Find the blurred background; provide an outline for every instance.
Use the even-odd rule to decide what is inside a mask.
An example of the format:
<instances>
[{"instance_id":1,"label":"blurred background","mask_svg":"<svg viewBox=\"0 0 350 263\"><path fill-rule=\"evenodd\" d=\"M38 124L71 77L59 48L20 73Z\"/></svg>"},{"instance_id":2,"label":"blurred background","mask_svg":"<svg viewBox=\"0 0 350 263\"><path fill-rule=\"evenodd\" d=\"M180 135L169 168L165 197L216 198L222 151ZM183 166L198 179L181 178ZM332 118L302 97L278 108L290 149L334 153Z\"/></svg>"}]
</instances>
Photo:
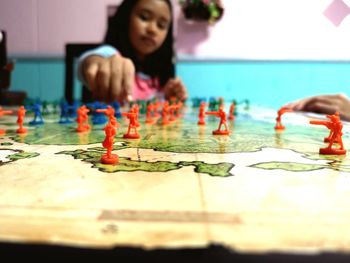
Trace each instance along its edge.
<instances>
[{"instance_id":1,"label":"blurred background","mask_svg":"<svg viewBox=\"0 0 350 263\"><path fill-rule=\"evenodd\" d=\"M276 108L289 101L306 96L329 93L349 93L350 77L350 0L221 0L223 11L222 15L216 22L209 19L198 20L186 18L180 6L180 1L173 0L174 7L176 48L177 54L176 65L177 73L183 80L188 88L191 97L211 97L220 96L229 99L243 100L248 99L251 103ZM9 73L10 81L1 80L3 88L2 99L12 100L10 93L20 100L24 93L30 98L38 98L49 101L59 100L63 98L67 84L66 77L67 44L96 44L103 40L108 18L115 10L121 0L0 0L0 28L6 35L6 60L1 65L4 71ZM81 86L73 74L74 99L81 99ZM73 55L73 73L75 64Z\"/></svg>"}]
</instances>

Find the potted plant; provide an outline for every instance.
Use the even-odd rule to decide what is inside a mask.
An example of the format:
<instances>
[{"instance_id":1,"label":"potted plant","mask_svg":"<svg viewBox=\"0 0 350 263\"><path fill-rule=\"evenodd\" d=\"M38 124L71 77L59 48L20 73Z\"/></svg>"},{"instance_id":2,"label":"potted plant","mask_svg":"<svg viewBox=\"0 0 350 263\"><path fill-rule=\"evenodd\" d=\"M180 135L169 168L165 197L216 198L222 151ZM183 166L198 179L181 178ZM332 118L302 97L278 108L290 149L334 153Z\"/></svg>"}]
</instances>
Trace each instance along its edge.
<instances>
[{"instance_id":1,"label":"potted plant","mask_svg":"<svg viewBox=\"0 0 350 263\"><path fill-rule=\"evenodd\" d=\"M179 0L179 3L181 7L183 13L186 19L190 20L201 21L207 21L212 24L216 22L222 17L224 9L220 0Z\"/></svg>"}]
</instances>

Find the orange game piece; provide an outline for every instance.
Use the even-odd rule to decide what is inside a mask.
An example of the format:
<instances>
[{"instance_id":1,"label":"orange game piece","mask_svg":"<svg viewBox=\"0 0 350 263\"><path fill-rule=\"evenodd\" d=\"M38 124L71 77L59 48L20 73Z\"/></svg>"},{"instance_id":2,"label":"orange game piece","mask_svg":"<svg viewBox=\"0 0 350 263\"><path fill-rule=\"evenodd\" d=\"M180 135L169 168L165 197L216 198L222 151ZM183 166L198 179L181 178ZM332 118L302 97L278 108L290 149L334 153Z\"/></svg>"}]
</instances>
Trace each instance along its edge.
<instances>
[{"instance_id":1,"label":"orange game piece","mask_svg":"<svg viewBox=\"0 0 350 263\"><path fill-rule=\"evenodd\" d=\"M341 155L346 154L346 149L345 151L342 139L342 131L343 125L341 121L340 120L339 113L337 112L333 115L327 115L326 117L330 119L330 121L312 120L311 119L310 124L321 125L323 125L327 127L330 131L330 133L328 137L329 143L328 147L324 148L320 148L319 152L320 154L331 155ZM338 143L340 147L336 148L332 147L334 143Z\"/></svg>"},{"instance_id":2,"label":"orange game piece","mask_svg":"<svg viewBox=\"0 0 350 263\"><path fill-rule=\"evenodd\" d=\"M134 110L135 116L135 123L136 127L140 127L139 118L139 106L138 104L134 104L132 107L133 112Z\"/></svg>"},{"instance_id":3,"label":"orange game piece","mask_svg":"<svg viewBox=\"0 0 350 263\"><path fill-rule=\"evenodd\" d=\"M76 129L77 132L85 132L89 130L90 129L90 125L88 123L88 113L90 110L85 106L87 105L82 105L82 106L78 108L77 113L77 120L78 126Z\"/></svg>"},{"instance_id":4,"label":"orange game piece","mask_svg":"<svg viewBox=\"0 0 350 263\"><path fill-rule=\"evenodd\" d=\"M0 105L0 117L1 117L7 114L12 114L13 112L14 111L8 110L3 110L3 109Z\"/></svg>"},{"instance_id":5,"label":"orange game piece","mask_svg":"<svg viewBox=\"0 0 350 263\"><path fill-rule=\"evenodd\" d=\"M108 117L108 121L109 123L110 124L116 128L119 127L119 123L118 123L116 118L115 115L115 110L112 106L108 105L106 109L97 109L96 112L102 113L106 113L104 114Z\"/></svg>"},{"instance_id":6,"label":"orange game piece","mask_svg":"<svg viewBox=\"0 0 350 263\"><path fill-rule=\"evenodd\" d=\"M108 149L107 150L107 153L102 156L101 159L101 163L106 164L114 164L118 163L119 159L118 155L114 154L111 153L113 148L114 141L114 137L116 134L116 130L114 125L110 123L109 123L104 127L106 137L102 144L104 148Z\"/></svg>"},{"instance_id":7,"label":"orange game piece","mask_svg":"<svg viewBox=\"0 0 350 263\"><path fill-rule=\"evenodd\" d=\"M169 116L169 121L172 122L174 122L175 121L177 116L176 117L176 112L178 108L177 101L176 102L177 98L175 97L171 97L170 100L170 104L168 113L170 117Z\"/></svg>"},{"instance_id":8,"label":"orange game piece","mask_svg":"<svg viewBox=\"0 0 350 263\"><path fill-rule=\"evenodd\" d=\"M126 112L122 113L122 116L126 116L129 120L129 124L127 134L126 132L123 136L123 138L136 139L140 138L140 136L137 130L136 114L134 110L132 109L128 112ZM131 129L135 130L134 131L134 133L131 133Z\"/></svg>"},{"instance_id":9,"label":"orange game piece","mask_svg":"<svg viewBox=\"0 0 350 263\"><path fill-rule=\"evenodd\" d=\"M154 104L150 102L147 106L146 119L145 121L147 124L151 124L155 123L155 119L153 118L155 107L155 105Z\"/></svg>"},{"instance_id":10,"label":"orange game piece","mask_svg":"<svg viewBox=\"0 0 350 263\"><path fill-rule=\"evenodd\" d=\"M12 111L10 110L3 110L1 106L0 107L0 117L7 114L12 114ZM5 130L1 129L0 130L0 135L5 134L6 132Z\"/></svg>"},{"instance_id":11,"label":"orange game piece","mask_svg":"<svg viewBox=\"0 0 350 263\"><path fill-rule=\"evenodd\" d=\"M169 106L169 109L168 113L170 117L169 116L169 121L172 122L174 122L176 119L175 110L176 112L177 106L176 104L173 104Z\"/></svg>"},{"instance_id":12,"label":"orange game piece","mask_svg":"<svg viewBox=\"0 0 350 263\"><path fill-rule=\"evenodd\" d=\"M162 113L162 124L165 125L169 124L170 122L168 118L169 111L170 105L169 107L169 102L167 101L165 101L163 106Z\"/></svg>"},{"instance_id":13,"label":"orange game piece","mask_svg":"<svg viewBox=\"0 0 350 263\"><path fill-rule=\"evenodd\" d=\"M291 108L283 107L279 109L277 113L278 115L276 119L276 124L274 128L277 130L284 130L285 128L286 127L282 125L281 120L282 115L287 112L292 112Z\"/></svg>"},{"instance_id":14,"label":"orange game piece","mask_svg":"<svg viewBox=\"0 0 350 263\"><path fill-rule=\"evenodd\" d=\"M229 116L228 119L230 120L234 120L235 119L234 112L235 108L235 104L233 101L230 106L229 112Z\"/></svg>"},{"instance_id":15,"label":"orange game piece","mask_svg":"<svg viewBox=\"0 0 350 263\"><path fill-rule=\"evenodd\" d=\"M204 125L206 124L205 119L205 113L206 105L207 105L205 102L201 102L200 106L199 111L198 117L199 119L197 123L199 125Z\"/></svg>"},{"instance_id":16,"label":"orange game piece","mask_svg":"<svg viewBox=\"0 0 350 263\"><path fill-rule=\"evenodd\" d=\"M213 115L220 118L220 123L217 130L214 130L212 133L215 135L229 135L230 133L230 132L227 127L226 120L226 113L223 109L223 107L221 104L218 111L210 111L205 113L208 115ZM221 130L222 125L224 125L225 129L226 130Z\"/></svg>"},{"instance_id":17,"label":"orange game piece","mask_svg":"<svg viewBox=\"0 0 350 263\"><path fill-rule=\"evenodd\" d=\"M162 106L163 104L162 102L158 101L157 100L154 104L154 117L156 118L160 118L161 116L159 112L158 113L158 108Z\"/></svg>"},{"instance_id":18,"label":"orange game piece","mask_svg":"<svg viewBox=\"0 0 350 263\"><path fill-rule=\"evenodd\" d=\"M177 107L176 110L176 118L178 118L182 117L183 102L179 101L176 106Z\"/></svg>"},{"instance_id":19,"label":"orange game piece","mask_svg":"<svg viewBox=\"0 0 350 263\"><path fill-rule=\"evenodd\" d=\"M18 110L17 117L18 115L17 122L19 126L19 128L15 131L20 134L24 134L27 133L27 129L23 127L24 118L26 113L26 110L24 106L20 106L20 108Z\"/></svg>"}]
</instances>

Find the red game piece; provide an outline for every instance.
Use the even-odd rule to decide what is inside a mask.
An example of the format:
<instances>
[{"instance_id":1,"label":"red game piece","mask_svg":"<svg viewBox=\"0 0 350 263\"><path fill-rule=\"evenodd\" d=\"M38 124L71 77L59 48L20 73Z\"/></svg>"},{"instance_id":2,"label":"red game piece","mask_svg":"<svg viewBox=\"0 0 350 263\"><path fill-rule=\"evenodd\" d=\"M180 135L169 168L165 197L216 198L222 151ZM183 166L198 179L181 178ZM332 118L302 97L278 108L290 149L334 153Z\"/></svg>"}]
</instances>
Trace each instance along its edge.
<instances>
[{"instance_id":1,"label":"red game piece","mask_svg":"<svg viewBox=\"0 0 350 263\"><path fill-rule=\"evenodd\" d=\"M228 118L229 120L233 120L236 118L234 116L235 104L233 101L230 106L229 112L229 116Z\"/></svg>"},{"instance_id":2,"label":"red game piece","mask_svg":"<svg viewBox=\"0 0 350 263\"><path fill-rule=\"evenodd\" d=\"M77 111L77 120L78 126L76 129L77 132L85 132L89 130L90 129L90 125L88 123L88 113L90 110L84 105L80 107L79 107Z\"/></svg>"},{"instance_id":3,"label":"red game piece","mask_svg":"<svg viewBox=\"0 0 350 263\"><path fill-rule=\"evenodd\" d=\"M119 159L118 155L114 154L111 153L113 148L114 140L114 136L116 135L116 131L115 126L110 123L109 123L104 127L106 137L102 144L104 148L108 149L107 150L107 153L102 156L101 159L101 163L106 164L114 164L118 163Z\"/></svg>"},{"instance_id":4,"label":"red game piece","mask_svg":"<svg viewBox=\"0 0 350 263\"><path fill-rule=\"evenodd\" d=\"M108 121L109 123L110 124L116 128L119 127L119 123L118 123L116 118L115 115L115 110L112 106L108 105L106 109L97 109L96 112L102 113L106 113L104 114L108 117Z\"/></svg>"},{"instance_id":5,"label":"red game piece","mask_svg":"<svg viewBox=\"0 0 350 263\"><path fill-rule=\"evenodd\" d=\"M129 124L127 134L126 132L123 136L123 138L136 139L140 138L140 136L137 130L136 115L135 111L132 109L128 112L126 112L122 113L122 116L126 116L129 120ZM131 133L131 129L135 130L134 131L134 133Z\"/></svg>"},{"instance_id":6,"label":"red game piece","mask_svg":"<svg viewBox=\"0 0 350 263\"><path fill-rule=\"evenodd\" d=\"M132 110L135 114L135 123L136 127L140 127L139 118L139 106L138 104L134 104L132 107Z\"/></svg>"},{"instance_id":7,"label":"red game piece","mask_svg":"<svg viewBox=\"0 0 350 263\"><path fill-rule=\"evenodd\" d=\"M176 114L176 118L181 118L182 116L182 112L181 114L183 107L183 103L184 102L180 101L177 103Z\"/></svg>"},{"instance_id":8,"label":"red game piece","mask_svg":"<svg viewBox=\"0 0 350 263\"><path fill-rule=\"evenodd\" d=\"M163 104L161 101L156 101L154 105L155 109L154 110L154 114L155 118L160 118L161 116L161 115L158 110L158 108L159 108L164 105Z\"/></svg>"},{"instance_id":9,"label":"red game piece","mask_svg":"<svg viewBox=\"0 0 350 263\"><path fill-rule=\"evenodd\" d=\"M205 113L206 105L207 105L205 102L201 102L200 106L199 111L198 117L199 119L197 123L199 125L204 125L206 124L205 119Z\"/></svg>"},{"instance_id":10,"label":"red game piece","mask_svg":"<svg viewBox=\"0 0 350 263\"><path fill-rule=\"evenodd\" d=\"M148 124L153 124L155 123L155 119L153 118L155 107L153 103L149 102L149 104L147 106L146 118L145 122Z\"/></svg>"},{"instance_id":11,"label":"red game piece","mask_svg":"<svg viewBox=\"0 0 350 263\"><path fill-rule=\"evenodd\" d=\"M285 128L286 127L282 125L281 121L281 117L284 113L288 112L292 112L291 108L283 107L279 109L277 113L278 115L276 119L276 124L274 128L277 130L284 130Z\"/></svg>"},{"instance_id":12,"label":"red game piece","mask_svg":"<svg viewBox=\"0 0 350 263\"><path fill-rule=\"evenodd\" d=\"M1 106L0 107L0 117L7 114L12 114L12 111L10 110L3 110ZM0 129L0 135L2 135L6 133L6 131L2 129Z\"/></svg>"},{"instance_id":13,"label":"red game piece","mask_svg":"<svg viewBox=\"0 0 350 263\"><path fill-rule=\"evenodd\" d=\"M339 113L337 112L333 115L327 115L327 118L331 119L328 121L312 120L311 119L310 124L323 125L327 127L330 131L330 133L328 137L329 143L328 147L324 148L320 148L319 153L322 154L333 155L331 154L337 155L341 155L346 154L346 149L345 151L342 139L342 131L343 125L341 121L340 120ZM337 143L341 146L338 148L332 148L333 143Z\"/></svg>"},{"instance_id":14,"label":"red game piece","mask_svg":"<svg viewBox=\"0 0 350 263\"><path fill-rule=\"evenodd\" d=\"M162 113L162 124L165 125L169 124L170 122L168 118L169 109L170 105L169 107L169 102L167 101L165 101L163 106Z\"/></svg>"},{"instance_id":15,"label":"red game piece","mask_svg":"<svg viewBox=\"0 0 350 263\"><path fill-rule=\"evenodd\" d=\"M230 133L230 132L227 127L226 120L226 112L223 110L223 106L220 106L219 109L219 111L210 111L205 113L208 115L213 115L220 118L220 123L218 129L213 131L212 133L215 135L229 135ZM226 130L221 130L222 125L224 125L225 129Z\"/></svg>"},{"instance_id":16,"label":"red game piece","mask_svg":"<svg viewBox=\"0 0 350 263\"><path fill-rule=\"evenodd\" d=\"M177 113L178 108L177 99L176 97L171 97L170 100L169 112L168 113L170 117L169 116L169 121L172 122L174 122L176 120L177 116L176 111Z\"/></svg>"},{"instance_id":17,"label":"red game piece","mask_svg":"<svg viewBox=\"0 0 350 263\"><path fill-rule=\"evenodd\" d=\"M20 106L20 108L18 110L18 115L17 113L18 119L17 117L17 122L19 126L19 128L15 131L20 134L24 134L27 133L27 129L23 127L24 118L25 116L26 110L24 106Z\"/></svg>"},{"instance_id":18,"label":"red game piece","mask_svg":"<svg viewBox=\"0 0 350 263\"><path fill-rule=\"evenodd\" d=\"M169 116L169 120L170 122L174 122L176 119L175 110L176 112L177 106L176 104L171 104L168 109L169 109L168 113L170 117Z\"/></svg>"}]
</instances>

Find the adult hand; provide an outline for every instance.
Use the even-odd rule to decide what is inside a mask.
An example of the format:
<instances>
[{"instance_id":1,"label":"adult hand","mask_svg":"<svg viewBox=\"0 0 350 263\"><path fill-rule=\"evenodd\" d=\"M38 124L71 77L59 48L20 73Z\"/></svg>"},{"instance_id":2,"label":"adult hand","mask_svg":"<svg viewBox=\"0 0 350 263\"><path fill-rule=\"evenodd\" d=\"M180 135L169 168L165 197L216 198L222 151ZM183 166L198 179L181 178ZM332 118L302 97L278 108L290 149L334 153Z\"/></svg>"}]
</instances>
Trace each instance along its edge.
<instances>
[{"instance_id":1,"label":"adult hand","mask_svg":"<svg viewBox=\"0 0 350 263\"><path fill-rule=\"evenodd\" d=\"M108 102L118 101L122 103L124 100L128 101L132 101L132 90L135 74L135 67L131 59L125 58L118 54L117 54L107 58L95 55L91 55L85 59L82 66L83 72L83 76L86 81L88 86L92 93L94 98L97 100Z\"/></svg>"},{"instance_id":2,"label":"adult hand","mask_svg":"<svg viewBox=\"0 0 350 263\"><path fill-rule=\"evenodd\" d=\"M322 95L305 98L285 105L296 111L303 111L319 113L330 114L334 114L335 112L339 112L341 119L346 121L350 121L350 101L348 97L344 94L336 94L332 95Z\"/></svg>"}]
</instances>

